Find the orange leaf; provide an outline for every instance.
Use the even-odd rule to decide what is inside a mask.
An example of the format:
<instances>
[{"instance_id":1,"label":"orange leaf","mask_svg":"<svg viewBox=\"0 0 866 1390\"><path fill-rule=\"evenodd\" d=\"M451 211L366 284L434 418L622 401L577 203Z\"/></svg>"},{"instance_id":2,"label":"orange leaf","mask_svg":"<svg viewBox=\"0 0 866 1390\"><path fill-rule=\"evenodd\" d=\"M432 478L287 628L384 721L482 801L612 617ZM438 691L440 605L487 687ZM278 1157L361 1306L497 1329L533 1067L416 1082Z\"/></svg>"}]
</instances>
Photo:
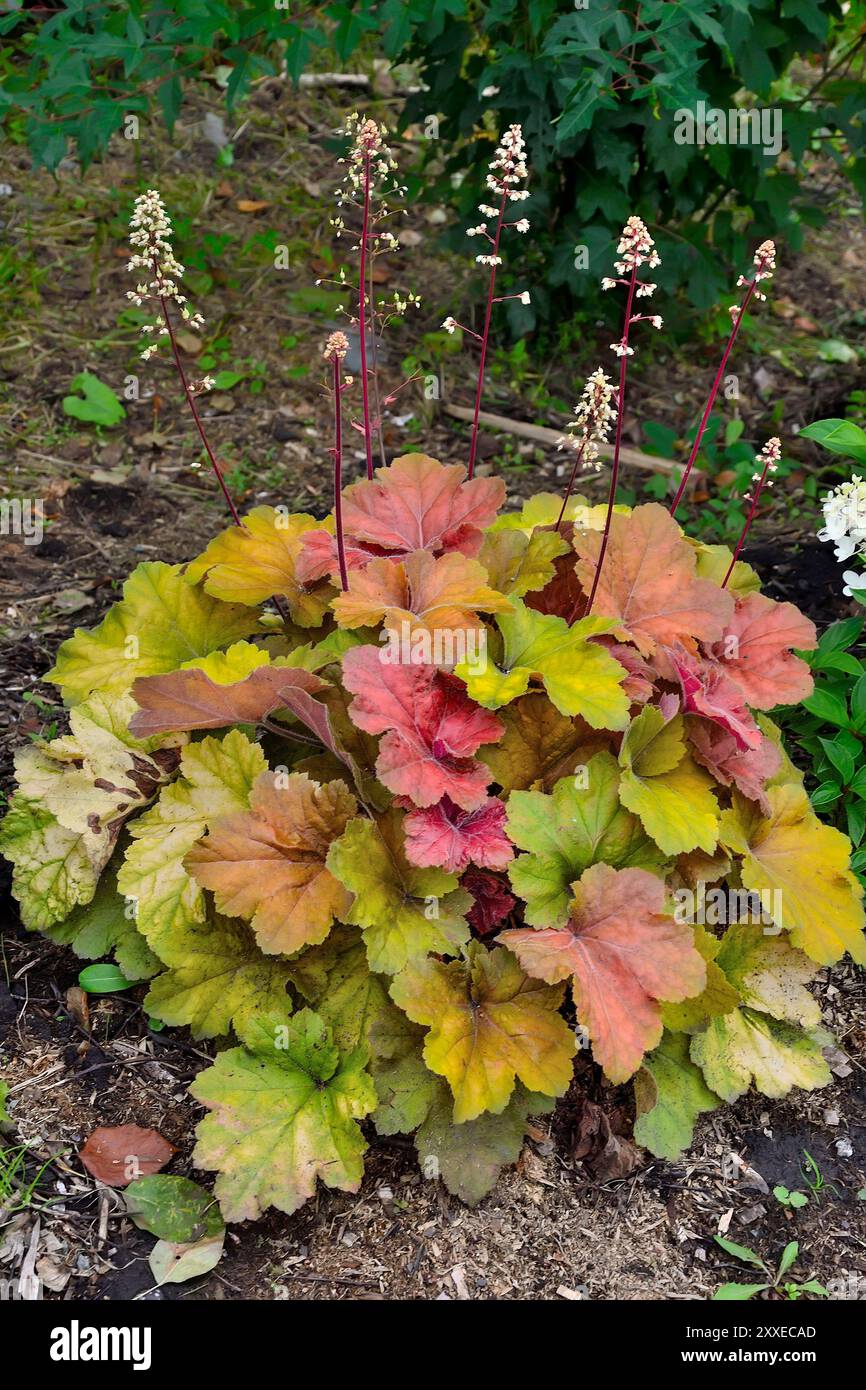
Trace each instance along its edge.
<instances>
[{"instance_id":1,"label":"orange leaf","mask_svg":"<svg viewBox=\"0 0 866 1390\"><path fill-rule=\"evenodd\" d=\"M113 1187L124 1187L138 1178L158 1173L178 1149L155 1130L141 1128L133 1123L120 1126L96 1128L78 1153L83 1165L98 1181Z\"/></svg>"},{"instance_id":2,"label":"orange leaf","mask_svg":"<svg viewBox=\"0 0 866 1390\"><path fill-rule=\"evenodd\" d=\"M630 516L613 515L608 547L594 605L594 613L618 619L644 655L652 654L659 643L669 646L679 641L690 647L694 638L710 642L719 641L735 607L732 596L711 581L696 578L696 554L664 507L655 503L637 506ZM574 543L580 558L577 569L581 583L587 592L591 589L602 541L601 532L577 532Z\"/></svg>"},{"instance_id":3,"label":"orange leaf","mask_svg":"<svg viewBox=\"0 0 866 1390\"><path fill-rule=\"evenodd\" d=\"M788 649L813 650L817 644L816 626L792 603L775 601L759 593L751 593L736 603L736 611L714 653L723 664L724 671L740 688L748 704L758 709L769 710L777 705L798 703L811 694L815 685L808 664Z\"/></svg>"},{"instance_id":4,"label":"orange leaf","mask_svg":"<svg viewBox=\"0 0 866 1390\"><path fill-rule=\"evenodd\" d=\"M476 555L482 543L482 529L492 523L505 498L505 484L500 478L477 478L465 482L466 471L461 465L445 466L424 454L409 454L395 460L390 467L377 469L375 480L363 480L345 489L343 504L343 520L346 535L392 551L405 553L420 549L436 552L460 549L466 555Z\"/></svg>"},{"instance_id":5,"label":"orange leaf","mask_svg":"<svg viewBox=\"0 0 866 1390\"><path fill-rule=\"evenodd\" d=\"M238 211L245 214L255 215L269 208L271 205L268 201L244 199L238 199L235 205Z\"/></svg>"},{"instance_id":6,"label":"orange leaf","mask_svg":"<svg viewBox=\"0 0 866 1390\"><path fill-rule=\"evenodd\" d=\"M634 1074L645 1052L658 1045L663 1029L659 1000L678 1002L701 992L706 982L706 964L695 948L693 929L664 914L665 884L653 874L638 868L616 870L602 862L589 867L575 885L569 925L563 929L515 929L501 933L497 939L514 952L526 972L551 984L573 976L573 994L578 1021L588 1030L595 1057L611 1081L621 1084Z\"/></svg>"},{"instance_id":7,"label":"orange leaf","mask_svg":"<svg viewBox=\"0 0 866 1390\"><path fill-rule=\"evenodd\" d=\"M250 797L250 810L222 818L185 857L184 866L204 888L214 891L217 911L250 920L260 946L266 954L292 954L307 944L324 941L334 920L347 910L353 898L324 866L330 843L339 837L358 809L355 799L341 780L320 785L303 773L287 774L284 785L278 785L280 775L267 770L258 777Z\"/></svg>"},{"instance_id":8,"label":"orange leaf","mask_svg":"<svg viewBox=\"0 0 866 1390\"><path fill-rule=\"evenodd\" d=\"M481 626L477 611L494 612L511 610L510 600L487 585L487 572L479 562L456 552L435 557L427 550L420 549L406 556L405 560L374 559L365 568L349 571L349 590L333 600L333 610L341 627L371 626L383 621L386 628L401 633L404 621L412 632L418 629L454 631Z\"/></svg>"}]
</instances>

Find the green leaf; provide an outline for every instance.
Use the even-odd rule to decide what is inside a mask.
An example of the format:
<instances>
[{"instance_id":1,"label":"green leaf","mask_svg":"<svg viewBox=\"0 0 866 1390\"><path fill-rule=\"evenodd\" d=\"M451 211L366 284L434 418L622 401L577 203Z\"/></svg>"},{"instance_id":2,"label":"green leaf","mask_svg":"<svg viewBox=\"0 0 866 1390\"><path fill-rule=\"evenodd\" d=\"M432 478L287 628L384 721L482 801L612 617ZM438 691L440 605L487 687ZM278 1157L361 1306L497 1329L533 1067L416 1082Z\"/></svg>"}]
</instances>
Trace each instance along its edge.
<instances>
[{"instance_id":1,"label":"green leaf","mask_svg":"<svg viewBox=\"0 0 866 1390\"><path fill-rule=\"evenodd\" d=\"M496 709L526 693L533 678L541 679L553 705L562 715L581 715L592 728L621 729L627 724L629 700L620 686L627 672L592 637L609 632L614 625L609 619L590 617L569 625L560 617L538 613L515 597L512 612L499 614L497 620L504 642L501 662L496 666L485 649L484 664L460 663L454 673L466 682L469 695L486 708Z\"/></svg>"},{"instance_id":2,"label":"green leaf","mask_svg":"<svg viewBox=\"0 0 866 1390\"><path fill-rule=\"evenodd\" d=\"M812 714L826 721L846 728L849 723L848 711L844 699L829 690L819 687L803 701L803 706Z\"/></svg>"},{"instance_id":3,"label":"green leaf","mask_svg":"<svg viewBox=\"0 0 866 1390\"><path fill-rule=\"evenodd\" d=\"M62 406L66 414L80 420L109 428L117 424L126 417L126 411L112 390L91 373L84 371L74 378L71 384L71 389L82 394L63 397Z\"/></svg>"},{"instance_id":4,"label":"green leaf","mask_svg":"<svg viewBox=\"0 0 866 1390\"><path fill-rule=\"evenodd\" d=\"M729 1254L743 1262L761 1269L766 1269L766 1265L760 1256L750 1248L740 1245L721 1236L715 1235L715 1242Z\"/></svg>"},{"instance_id":5,"label":"green leaf","mask_svg":"<svg viewBox=\"0 0 866 1390\"><path fill-rule=\"evenodd\" d=\"M104 696L127 692L137 677L171 672L196 656L205 656L246 636L256 628L256 614L248 608L215 599L185 579L179 566L147 561L136 568L124 584L123 600L112 607L96 629L79 629L59 647L54 667L45 677L59 686L67 703L76 704L97 690Z\"/></svg>"},{"instance_id":6,"label":"green leaf","mask_svg":"<svg viewBox=\"0 0 866 1390\"><path fill-rule=\"evenodd\" d=\"M107 963L89 965L80 971L78 977L78 983L82 989L91 994L105 994L121 991L131 987L133 982L127 980L117 966Z\"/></svg>"},{"instance_id":7,"label":"green leaf","mask_svg":"<svg viewBox=\"0 0 866 1390\"><path fill-rule=\"evenodd\" d=\"M554 1102L546 1096L530 1093L520 1084L503 1112L499 1114L484 1114L460 1125L453 1122L453 1099L447 1085L439 1082L434 1101L426 1118L418 1131L415 1141L422 1172L427 1179L441 1178L448 1191L470 1206L475 1206L494 1187L503 1167L516 1162L522 1149L528 1118L532 1115L551 1112Z\"/></svg>"},{"instance_id":8,"label":"green leaf","mask_svg":"<svg viewBox=\"0 0 866 1390\"><path fill-rule=\"evenodd\" d=\"M421 869L409 864L404 854L401 816L390 812L376 822L358 817L350 822L342 836L331 845L326 862L329 870L355 897L343 920L362 928L371 970L392 975L413 960L424 958L428 952L453 954L454 948L467 940L469 933L463 914L471 905L470 895L459 889L457 876L436 868Z\"/></svg>"},{"instance_id":9,"label":"green leaf","mask_svg":"<svg viewBox=\"0 0 866 1390\"><path fill-rule=\"evenodd\" d=\"M843 455L861 464L866 463L866 431L851 421L838 418L831 418L813 423L800 430L799 437L814 440L830 452Z\"/></svg>"},{"instance_id":10,"label":"green leaf","mask_svg":"<svg viewBox=\"0 0 866 1390\"><path fill-rule=\"evenodd\" d=\"M164 1240L176 1243L193 1243L216 1236L224 1230L224 1222L214 1197L196 1183L185 1177L160 1174L155 1174L132 1181L124 1190L123 1197L127 1211L136 1226Z\"/></svg>"},{"instance_id":11,"label":"green leaf","mask_svg":"<svg viewBox=\"0 0 866 1390\"><path fill-rule=\"evenodd\" d=\"M797 1241L792 1241L787 1244L782 1254L778 1269L778 1277L780 1278L790 1269L797 1259L799 1251L799 1246Z\"/></svg>"},{"instance_id":12,"label":"green leaf","mask_svg":"<svg viewBox=\"0 0 866 1390\"><path fill-rule=\"evenodd\" d=\"M848 784L854 776L855 766L854 756L841 743L822 738L819 739L828 759L839 774L843 783Z\"/></svg>"},{"instance_id":13,"label":"green leaf","mask_svg":"<svg viewBox=\"0 0 866 1390\"><path fill-rule=\"evenodd\" d=\"M508 799L507 833L517 847L528 852L519 856L508 869L513 888L526 900L525 921L533 926L559 926L567 919L571 897L571 886L592 863L604 862L616 868L641 867L661 875L665 862L664 855L645 834L637 818L621 806L619 796L620 772L612 755L604 751L597 753L577 775L559 780L551 795L532 791L513 791Z\"/></svg>"},{"instance_id":14,"label":"green leaf","mask_svg":"<svg viewBox=\"0 0 866 1390\"><path fill-rule=\"evenodd\" d=\"M749 1285L745 1284L729 1283L719 1287L713 1295L713 1301L747 1301L759 1293L771 1287L766 1283Z\"/></svg>"},{"instance_id":15,"label":"green leaf","mask_svg":"<svg viewBox=\"0 0 866 1390\"><path fill-rule=\"evenodd\" d=\"M634 1081L637 1116L634 1127L634 1138L657 1157L673 1160L691 1144L695 1122L700 1114L717 1108L721 1101L707 1088L700 1070L689 1057L689 1039L685 1034L666 1031L658 1047L645 1057L643 1064Z\"/></svg>"},{"instance_id":16,"label":"green leaf","mask_svg":"<svg viewBox=\"0 0 866 1390\"><path fill-rule=\"evenodd\" d=\"M714 784L708 774L696 765L686 750L683 719L680 714L667 721L658 707L647 706L629 725L621 744L619 761L622 771L620 799L627 808L639 817L646 831L666 855L686 853L698 848L712 854L718 840L718 804L713 793Z\"/></svg>"},{"instance_id":17,"label":"green leaf","mask_svg":"<svg viewBox=\"0 0 866 1390\"><path fill-rule=\"evenodd\" d=\"M364 1050L341 1056L324 1021L306 1008L287 1021L278 1015L260 1017L247 1023L241 1034L243 1046L220 1053L211 1068L199 1074L190 1088L191 1094L212 1112L198 1126L194 1162L200 1167L218 1172L214 1190L227 1221L255 1219L270 1205L291 1214L315 1193L318 1177L331 1188L354 1192L360 1187L366 1144L357 1122L377 1107L374 1084L364 1069Z\"/></svg>"}]
</instances>

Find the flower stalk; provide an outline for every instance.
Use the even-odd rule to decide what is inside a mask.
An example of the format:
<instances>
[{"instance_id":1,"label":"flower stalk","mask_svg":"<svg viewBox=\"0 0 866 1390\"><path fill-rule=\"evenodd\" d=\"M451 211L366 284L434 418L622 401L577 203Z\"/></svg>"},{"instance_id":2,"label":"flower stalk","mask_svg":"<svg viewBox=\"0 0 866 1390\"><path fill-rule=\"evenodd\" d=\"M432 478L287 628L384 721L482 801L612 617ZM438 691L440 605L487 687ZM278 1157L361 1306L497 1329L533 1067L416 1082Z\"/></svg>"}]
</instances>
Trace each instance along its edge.
<instances>
[{"instance_id":1,"label":"flower stalk","mask_svg":"<svg viewBox=\"0 0 866 1390\"><path fill-rule=\"evenodd\" d=\"M629 341L632 326L646 320L660 331L663 319L657 315L632 314L635 298L651 297L657 284L638 279L638 271L644 263L651 270L661 263L653 241L643 221L638 216L631 216L625 225L618 246L619 259L615 263L617 278L605 277L601 283L605 291L619 285L627 285L627 293L623 332L620 340L610 345L620 362L619 386L616 409L617 419L610 484L603 535L594 577L584 616L591 613L600 580L608 545L618 485L628 358L635 353ZM577 609L577 605L572 615L573 622Z\"/></svg>"},{"instance_id":2,"label":"flower stalk","mask_svg":"<svg viewBox=\"0 0 866 1390\"><path fill-rule=\"evenodd\" d=\"M180 289L184 268L175 257L171 242L171 222L158 191L150 189L136 199L130 225L130 244L134 249L127 267L131 271L144 271L149 278L137 284L135 291L128 291L127 296L138 308L149 302L155 313L155 321L142 326L141 333L153 337L141 352L142 360L147 361L159 351L159 334L167 336L183 392L206 454L235 524L241 525L241 519L209 440L196 404L196 397L212 389L213 379L207 376L193 383L187 379L168 305L173 302L190 328L199 330L205 325L202 316L190 310L187 299Z\"/></svg>"},{"instance_id":3,"label":"flower stalk","mask_svg":"<svg viewBox=\"0 0 866 1390\"><path fill-rule=\"evenodd\" d=\"M587 380L581 398L575 409L574 419L569 423L567 434L559 440L558 447L571 449L576 455L555 528L556 533L560 532L579 467L584 463L598 471L601 466L598 456L597 443L606 439L611 421L616 416L616 408L610 404L615 391L608 377L599 367Z\"/></svg>"},{"instance_id":4,"label":"flower stalk","mask_svg":"<svg viewBox=\"0 0 866 1390\"><path fill-rule=\"evenodd\" d=\"M743 321L752 299L765 300L766 296L758 287L762 281L771 278L775 265L775 244L768 240L757 249L753 262L756 268L750 281L741 275L738 280L738 287L745 287L745 293L740 304L730 306L732 328L712 385L695 438L693 442L685 468L670 508L670 515L674 517L685 492L718 392L728 361Z\"/></svg>"},{"instance_id":5,"label":"flower stalk","mask_svg":"<svg viewBox=\"0 0 866 1390\"><path fill-rule=\"evenodd\" d=\"M323 356L332 365L332 385L334 405L334 445L332 450L334 461L334 510L336 542L341 585L344 592L348 590L348 575L346 562L342 512L342 454L343 450L342 429L342 393L351 382L350 378L342 382L342 364L348 351L348 340L342 332L331 333L325 345Z\"/></svg>"},{"instance_id":6,"label":"flower stalk","mask_svg":"<svg viewBox=\"0 0 866 1390\"><path fill-rule=\"evenodd\" d=\"M770 475L776 472L781 454L781 442L779 438L773 437L767 441L755 462L762 465L761 471L753 474L752 481L755 485L753 491L745 494L745 499L751 503L750 509L727 571L720 587L726 588L750 529L764 488L773 486L773 480Z\"/></svg>"},{"instance_id":7,"label":"flower stalk","mask_svg":"<svg viewBox=\"0 0 866 1390\"><path fill-rule=\"evenodd\" d=\"M477 453L480 415L486 362L494 304L510 299L520 299L523 304L530 304L529 291L502 296L495 296L497 271L502 262L500 247L503 231L512 228L521 233L527 232L530 224L525 217L510 222L505 219L508 203L522 201L529 197L529 190L515 186L527 178L527 170L522 128L519 124L512 124L502 137L493 159L488 166L487 187L499 199L497 207L482 202L478 208L486 219L496 218L494 233L489 232L487 219L467 230L467 235L483 237L490 244L490 250L476 255L476 262L490 269L483 327L481 334L467 329L450 316L441 325L451 334L459 327L480 342L480 354L468 459L468 478L474 477Z\"/></svg>"}]
</instances>

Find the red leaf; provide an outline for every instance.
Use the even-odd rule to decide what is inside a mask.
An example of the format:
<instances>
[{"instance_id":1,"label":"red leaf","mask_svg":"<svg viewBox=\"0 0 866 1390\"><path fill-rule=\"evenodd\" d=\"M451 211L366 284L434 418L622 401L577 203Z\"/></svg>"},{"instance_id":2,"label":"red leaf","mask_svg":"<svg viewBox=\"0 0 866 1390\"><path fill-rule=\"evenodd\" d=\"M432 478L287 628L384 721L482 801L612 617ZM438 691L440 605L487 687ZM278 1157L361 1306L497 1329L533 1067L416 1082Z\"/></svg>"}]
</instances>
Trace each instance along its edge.
<instances>
[{"instance_id":1,"label":"red leaf","mask_svg":"<svg viewBox=\"0 0 866 1390\"><path fill-rule=\"evenodd\" d=\"M817 644L816 626L791 603L779 603L759 593L752 593L737 601L735 612L722 637L712 649L712 654L723 664L727 675L739 685L749 705L760 710L771 709L777 705L798 703L812 693L813 681L808 665L788 649L813 650Z\"/></svg>"},{"instance_id":2,"label":"red leaf","mask_svg":"<svg viewBox=\"0 0 866 1390\"><path fill-rule=\"evenodd\" d=\"M409 861L419 867L441 867L450 872L462 872L470 862L489 869L504 869L514 856L514 849L504 830L506 811L504 803L496 797L490 797L476 810L464 811L445 796L437 805L410 813L405 820L406 854Z\"/></svg>"},{"instance_id":3,"label":"red leaf","mask_svg":"<svg viewBox=\"0 0 866 1390\"><path fill-rule=\"evenodd\" d=\"M467 919L478 935L484 937L494 930L496 926L505 921L515 906L516 900L496 874L471 865L461 877L461 886L471 893L474 899L474 905L467 914Z\"/></svg>"},{"instance_id":4,"label":"red leaf","mask_svg":"<svg viewBox=\"0 0 866 1390\"><path fill-rule=\"evenodd\" d=\"M723 669L718 663L692 656L681 647L672 651L671 655L683 692L683 710L687 713L695 713L717 724L733 737L738 748L742 750L759 748L763 736L745 704L741 688L726 676Z\"/></svg>"},{"instance_id":5,"label":"red leaf","mask_svg":"<svg viewBox=\"0 0 866 1390\"><path fill-rule=\"evenodd\" d=\"M133 1123L120 1126L96 1128L79 1151L79 1156L86 1169L99 1181L113 1187L124 1187L137 1178L158 1173L178 1149L155 1130L141 1128Z\"/></svg>"},{"instance_id":6,"label":"red leaf","mask_svg":"<svg viewBox=\"0 0 866 1390\"><path fill-rule=\"evenodd\" d=\"M465 482L465 469L460 465L445 466L423 454L410 454L396 460L390 467L377 469L375 480L363 480L348 487L343 494L343 521L346 535L398 555L423 548L436 553L458 549L467 555L476 555L482 541L482 529L492 523L505 498L505 485L499 478L477 478Z\"/></svg>"},{"instance_id":7,"label":"red leaf","mask_svg":"<svg viewBox=\"0 0 866 1390\"><path fill-rule=\"evenodd\" d=\"M677 1002L701 992L706 982L706 965L696 950L692 928L665 914L665 883L647 871L635 868L616 870L602 862L589 867L575 885L569 925L562 929L518 929L502 932L497 939L516 954L524 971L551 984L573 976L573 993L578 1020L589 1032L595 1057L611 1081L621 1084L634 1074L646 1052L658 1044L663 1030L659 1000Z\"/></svg>"},{"instance_id":8,"label":"red leaf","mask_svg":"<svg viewBox=\"0 0 866 1390\"><path fill-rule=\"evenodd\" d=\"M304 534L302 538L302 548L296 563L296 576L300 584L308 585L327 576L336 576L339 572L339 556L335 536L324 530L314 530ZM364 546L347 537L345 541L345 557L348 570L364 568L371 559L382 557L387 553L380 548Z\"/></svg>"},{"instance_id":9,"label":"red leaf","mask_svg":"<svg viewBox=\"0 0 866 1390\"><path fill-rule=\"evenodd\" d=\"M498 741L504 728L498 719L469 699L461 682L430 665L400 665L383 662L378 647L364 646L351 649L344 656L342 674L345 687L355 696L348 710L355 725L369 734L382 735L376 767L380 781L394 794L407 796L417 806L431 806L446 795L464 810L473 810L484 803L491 772L472 756L481 745Z\"/></svg>"},{"instance_id":10,"label":"red leaf","mask_svg":"<svg viewBox=\"0 0 866 1390\"><path fill-rule=\"evenodd\" d=\"M768 816L771 810L765 791L766 781L776 773L781 765L781 753L772 740L762 735L757 748L742 750L733 735L717 725L696 721L689 727L689 741L695 759L710 771L718 782L725 786L734 785L747 797L759 803Z\"/></svg>"}]
</instances>

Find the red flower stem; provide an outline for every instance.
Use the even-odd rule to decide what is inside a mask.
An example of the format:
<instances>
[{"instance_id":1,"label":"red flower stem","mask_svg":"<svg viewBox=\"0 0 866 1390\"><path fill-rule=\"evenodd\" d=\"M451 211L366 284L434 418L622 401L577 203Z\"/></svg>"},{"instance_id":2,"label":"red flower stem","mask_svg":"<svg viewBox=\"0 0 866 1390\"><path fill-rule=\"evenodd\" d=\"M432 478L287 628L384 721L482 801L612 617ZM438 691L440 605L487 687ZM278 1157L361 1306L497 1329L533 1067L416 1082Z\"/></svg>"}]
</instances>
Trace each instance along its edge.
<instances>
[{"instance_id":1,"label":"red flower stem","mask_svg":"<svg viewBox=\"0 0 866 1390\"><path fill-rule=\"evenodd\" d=\"M600 550L592 586L584 617L591 613L600 578L608 544L617 490L624 415L624 408L628 353L624 350L620 358L620 378L617 409L617 422L608 501L605 523ZM627 349L636 285L637 265L632 270L625 313L625 321L622 342L623 349ZM570 621L574 621L577 610L576 604Z\"/></svg>"},{"instance_id":2,"label":"red flower stem","mask_svg":"<svg viewBox=\"0 0 866 1390\"><path fill-rule=\"evenodd\" d=\"M754 519L770 466L773 460L769 458L764 466L760 479L756 485L750 510L732 557L731 562L720 587L726 588Z\"/></svg>"},{"instance_id":3,"label":"red flower stem","mask_svg":"<svg viewBox=\"0 0 866 1390\"><path fill-rule=\"evenodd\" d=\"M359 295L360 356L367 479L373 479L373 459L368 377L367 372L366 315L367 286L366 282L370 213L370 185L371 179L369 147L365 152L364 163L364 194L363 217L360 252Z\"/></svg>"},{"instance_id":4,"label":"red flower stem","mask_svg":"<svg viewBox=\"0 0 866 1390\"><path fill-rule=\"evenodd\" d=\"M335 422L334 467L334 490L335 498L334 507L336 539L341 583L343 591L347 591L349 586L345 553L342 512L342 452L341 359L335 352L333 359L333 379Z\"/></svg>"},{"instance_id":5,"label":"red flower stem","mask_svg":"<svg viewBox=\"0 0 866 1390\"><path fill-rule=\"evenodd\" d=\"M758 274L763 271L766 262L762 260L756 271L755 276L749 283L714 379L707 403L678 488L670 508L670 515L674 516L685 491L691 471L698 453L701 441L715 401L728 360L738 335L739 329L758 283Z\"/></svg>"},{"instance_id":6,"label":"red flower stem","mask_svg":"<svg viewBox=\"0 0 866 1390\"><path fill-rule=\"evenodd\" d=\"M576 454L575 460L569 481L566 489L561 508L555 527L555 532L559 533L566 509L576 477L578 469L586 447L587 438L585 435Z\"/></svg>"},{"instance_id":7,"label":"red flower stem","mask_svg":"<svg viewBox=\"0 0 866 1390\"><path fill-rule=\"evenodd\" d=\"M468 479L472 478L474 474L478 437L478 425L483 388L484 372L490 329L496 277L497 266L495 262L500 242L507 199L507 186L503 186L503 191L498 216L496 231L492 246L493 265L491 265L484 325L481 337L481 347L468 466Z\"/></svg>"},{"instance_id":8,"label":"red flower stem","mask_svg":"<svg viewBox=\"0 0 866 1390\"><path fill-rule=\"evenodd\" d=\"M184 371L174 330L169 316L167 302L163 294L158 295L162 311L163 319L169 338L176 367L185 396L204 448L221 489L235 524L242 525L238 511L227 487L209 441L198 411Z\"/></svg>"}]
</instances>

